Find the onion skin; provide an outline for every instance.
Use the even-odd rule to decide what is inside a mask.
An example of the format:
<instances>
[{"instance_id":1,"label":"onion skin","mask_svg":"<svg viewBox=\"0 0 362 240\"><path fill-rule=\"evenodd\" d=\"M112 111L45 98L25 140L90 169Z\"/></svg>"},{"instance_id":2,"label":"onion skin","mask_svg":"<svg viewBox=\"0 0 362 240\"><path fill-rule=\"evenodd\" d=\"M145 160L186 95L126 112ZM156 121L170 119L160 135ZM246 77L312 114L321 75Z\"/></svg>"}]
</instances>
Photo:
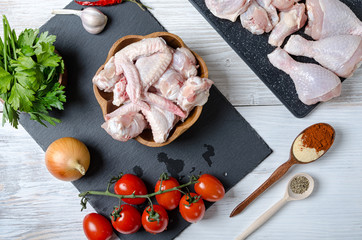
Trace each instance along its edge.
<instances>
[{"instance_id":1,"label":"onion skin","mask_svg":"<svg viewBox=\"0 0 362 240\"><path fill-rule=\"evenodd\" d=\"M80 178L85 174L89 167L90 161L90 154L85 144L78 140L74 138L70 137L65 137L57 140L50 144L45 154L45 160L46 166L49 172L55 177L61 180L66 181L72 181L76 180Z\"/></svg>"}]
</instances>

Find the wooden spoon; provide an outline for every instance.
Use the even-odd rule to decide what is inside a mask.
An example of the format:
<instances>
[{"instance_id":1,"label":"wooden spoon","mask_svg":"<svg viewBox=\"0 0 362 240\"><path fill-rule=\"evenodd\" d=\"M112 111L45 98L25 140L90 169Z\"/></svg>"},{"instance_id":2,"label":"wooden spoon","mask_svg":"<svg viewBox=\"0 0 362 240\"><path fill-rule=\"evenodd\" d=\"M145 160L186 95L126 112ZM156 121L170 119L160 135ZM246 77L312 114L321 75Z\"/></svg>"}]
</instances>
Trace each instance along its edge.
<instances>
[{"instance_id":1,"label":"wooden spoon","mask_svg":"<svg viewBox=\"0 0 362 240\"><path fill-rule=\"evenodd\" d=\"M333 143L335 136L335 131L331 125L324 123L319 123L311 126L302 131L296 138L293 143L290 152L290 157L288 161L283 164L273 172L271 176L257 189L242 202L234 208L230 215L232 217L238 214L244 210L248 205L262 193L274 183L280 179L294 164L306 164L314 161L318 159L326 153L329 149L329 148L324 151L321 155L316 158L304 159L302 161L296 157L294 151L293 153L294 148L293 148L296 143L296 140L301 138L302 134L308 129L316 125L323 125L328 128L330 128L333 132L330 141Z\"/></svg>"},{"instance_id":2,"label":"wooden spoon","mask_svg":"<svg viewBox=\"0 0 362 240\"><path fill-rule=\"evenodd\" d=\"M236 237L236 240L243 240L245 239L262 225L271 217L283 206L288 202L290 201L297 200L301 200L307 198L312 192L314 188L314 182L313 178L309 175L304 173L299 173L292 177L288 183L287 189L283 198L275 204L250 225L243 233ZM300 194L294 193L291 189L291 181L298 176L303 176L307 178L309 182L309 184L308 188L305 192Z\"/></svg>"}]
</instances>

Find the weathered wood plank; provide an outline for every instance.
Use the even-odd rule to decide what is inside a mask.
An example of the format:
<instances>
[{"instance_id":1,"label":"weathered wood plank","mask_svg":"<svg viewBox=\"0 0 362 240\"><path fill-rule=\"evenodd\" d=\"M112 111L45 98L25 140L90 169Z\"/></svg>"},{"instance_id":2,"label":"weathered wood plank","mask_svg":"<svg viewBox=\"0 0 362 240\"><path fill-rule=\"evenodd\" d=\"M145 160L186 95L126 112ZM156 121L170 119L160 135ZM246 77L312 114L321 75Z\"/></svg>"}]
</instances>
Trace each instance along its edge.
<instances>
[{"instance_id":1,"label":"weathered wood plank","mask_svg":"<svg viewBox=\"0 0 362 240\"><path fill-rule=\"evenodd\" d=\"M187 0L144 0L143 2L153 8L152 13L167 29L183 38L187 45L197 52L205 59L210 71L210 77L215 81L216 85L233 104L239 106L238 111L243 115L274 150L273 154L229 192L223 201L217 203L208 210L204 220L190 227L181 234L178 239L187 239L196 236L200 239L232 239L282 196L289 177L298 172L307 172L316 178L317 186L312 196L304 201L290 203L249 239L263 239L360 239L362 235L362 192L358 190L362 183L362 171L360 143L362 136L360 121L362 117L362 68L358 69L354 76L343 84L342 96L329 103L322 104L305 119L295 119L265 86L220 37ZM0 239L85 239L82 229L82 220L85 214L93 211L90 206L87 211L81 213L76 189L69 183L62 182L52 177L47 171L44 165L44 154L22 127L15 131L7 124L0 132ZM260 197L239 216L229 220L228 216L233 207L242 200L264 181L280 164L287 160L291 142L299 131L315 122L328 122L336 128L337 134L335 145L325 157L317 162L307 165L293 167L287 176ZM70 0L40 1L35 2L14 0L0 1L0 7L18 33L25 28L36 28L45 23L51 16L51 9L64 7Z\"/></svg>"},{"instance_id":2,"label":"weathered wood plank","mask_svg":"<svg viewBox=\"0 0 362 240\"><path fill-rule=\"evenodd\" d=\"M223 201L217 203L207 212L204 220L190 227L181 234L178 239L187 239L196 235L201 239L232 239L282 196L288 179L297 172L307 172L316 178L317 186L312 196L306 200L289 204L284 208L252 237L258 238L277 239L341 239L342 235L345 239L358 239L362 234L362 191L357 191L362 183L362 165L360 159L361 153L359 141L362 137L362 131L359 131L362 114L362 105L336 104L327 103L319 107L318 111L303 119L296 119L282 106L241 107L237 109L252 125L273 149L274 153L230 191ZM17 239L23 237L27 239L83 239L81 223L84 215L92 211L80 212L77 191L71 184L62 182L52 177L47 171L44 165L44 153L21 127L16 131L8 125L0 131L0 207L1 211L0 228L6 231L0 231L0 239ZM291 143L296 135L307 126L317 122L327 122L333 125L337 132L335 145L325 157L312 164L293 167L287 176L260 197L239 216L229 220L228 216L233 207L257 187L282 163L287 160Z\"/></svg>"},{"instance_id":3,"label":"weathered wood plank","mask_svg":"<svg viewBox=\"0 0 362 240\"><path fill-rule=\"evenodd\" d=\"M167 30L178 35L184 40L187 45L204 58L209 69L211 79L214 80L216 85L232 104L237 106L258 105L279 105L281 103L236 54L207 22L188 1L184 0L171 1L161 0L144 0L143 2L153 8L151 11L154 15ZM35 28L39 27L52 17L50 13L53 8L61 8L67 4L70 0L62 0L52 1L52 4L44 0L38 1L36 5L35 3L18 1L10 1L4 5L4 13L7 15L12 27L15 28L17 33L26 28ZM362 97L360 93L362 90L362 68L359 68L354 75L343 84L343 89L342 96L334 100L336 102L354 102L358 103L362 102ZM81 24L80 20L74 24ZM0 30L2 33L2 24Z\"/></svg>"}]
</instances>

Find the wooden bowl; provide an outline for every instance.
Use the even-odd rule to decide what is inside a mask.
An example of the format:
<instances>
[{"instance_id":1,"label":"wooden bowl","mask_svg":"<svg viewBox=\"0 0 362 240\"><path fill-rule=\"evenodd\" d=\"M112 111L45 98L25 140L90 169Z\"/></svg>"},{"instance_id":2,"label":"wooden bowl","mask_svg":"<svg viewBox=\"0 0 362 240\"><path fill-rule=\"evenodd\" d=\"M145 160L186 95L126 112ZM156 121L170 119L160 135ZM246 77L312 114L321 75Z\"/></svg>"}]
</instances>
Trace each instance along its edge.
<instances>
[{"instance_id":1,"label":"wooden bowl","mask_svg":"<svg viewBox=\"0 0 362 240\"><path fill-rule=\"evenodd\" d=\"M153 139L152 133L150 129L146 129L138 136L133 139L144 145L151 147L159 147L167 145L173 141L188 129L196 122L200 115L202 111L202 106L196 106L190 113L184 122L179 121L174 127L171 131L167 140L163 143L156 143ZM174 48L183 47L187 47L180 37L170 33L166 32L156 32L145 36L135 35L129 35L122 38L116 41L111 48L109 52L106 60L104 64L100 67L96 73L96 75L103 69L105 65L112 56L117 52L128 45L141 40L145 38L149 38L162 37L166 41L168 45ZM102 112L104 116L118 108L118 107L112 104L113 98L113 93L107 93L101 90L95 85L93 83L93 88L95 96L101 108ZM195 52L191 51L194 55L197 61L197 65L199 65L198 72L198 76L204 78L208 78L208 70L206 65L202 58L197 54Z\"/></svg>"}]
</instances>

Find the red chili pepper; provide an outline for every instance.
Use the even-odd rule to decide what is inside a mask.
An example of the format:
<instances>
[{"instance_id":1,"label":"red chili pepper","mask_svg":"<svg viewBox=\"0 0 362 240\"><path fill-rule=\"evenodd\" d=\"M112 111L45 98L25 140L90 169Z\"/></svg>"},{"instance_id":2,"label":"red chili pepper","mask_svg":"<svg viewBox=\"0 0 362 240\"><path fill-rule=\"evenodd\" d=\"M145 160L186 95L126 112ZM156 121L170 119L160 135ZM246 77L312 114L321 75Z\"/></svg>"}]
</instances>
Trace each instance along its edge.
<instances>
[{"instance_id":1,"label":"red chili pepper","mask_svg":"<svg viewBox=\"0 0 362 240\"><path fill-rule=\"evenodd\" d=\"M117 4L128 1L136 4L143 10L145 10L145 8L151 9L151 8L143 4L138 2L135 0L105 0L89 1L81 1L75 0L76 3L81 5L84 6L108 6Z\"/></svg>"}]
</instances>

